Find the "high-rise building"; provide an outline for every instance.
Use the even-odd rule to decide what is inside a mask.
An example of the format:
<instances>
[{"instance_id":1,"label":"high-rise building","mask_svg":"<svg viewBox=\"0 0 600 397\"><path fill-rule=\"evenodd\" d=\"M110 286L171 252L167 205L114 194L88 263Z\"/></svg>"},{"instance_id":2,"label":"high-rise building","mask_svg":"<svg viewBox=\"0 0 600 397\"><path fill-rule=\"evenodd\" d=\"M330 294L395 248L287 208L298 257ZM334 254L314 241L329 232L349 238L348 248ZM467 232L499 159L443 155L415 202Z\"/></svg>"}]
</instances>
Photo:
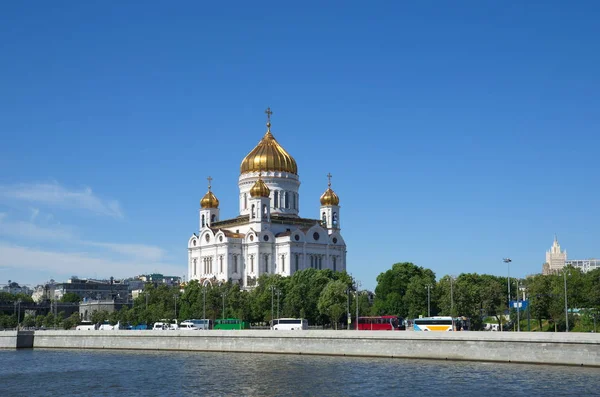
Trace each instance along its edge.
<instances>
[{"instance_id":1,"label":"high-rise building","mask_svg":"<svg viewBox=\"0 0 600 397\"><path fill-rule=\"evenodd\" d=\"M257 145L241 162L238 181L239 193L239 216L224 220L220 219L219 201L212 190L210 176L207 192L200 202L199 221L199 230L188 239L188 280L232 281L245 288L253 288L261 274L277 274L288 277L298 270L310 268L346 271L346 245L340 231L340 199L331 187L331 175L328 174L329 182L327 188L320 198L318 218L303 218L299 216L300 203L298 167L295 160L276 140L271 131L271 110L267 109L267 131Z\"/></svg>"},{"instance_id":2,"label":"high-rise building","mask_svg":"<svg viewBox=\"0 0 600 397\"><path fill-rule=\"evenodd\" d=\"M567 250L562 251L556 236L555 236L553 244L550 250L546 252L546 261L543 265L542 270L542 274L551 274L556 273L561 270L566 266L571 266L580 269L583 273L600 268L600 260L596 259L574 260L567 260Z\"/></svg>"}]
</instances>

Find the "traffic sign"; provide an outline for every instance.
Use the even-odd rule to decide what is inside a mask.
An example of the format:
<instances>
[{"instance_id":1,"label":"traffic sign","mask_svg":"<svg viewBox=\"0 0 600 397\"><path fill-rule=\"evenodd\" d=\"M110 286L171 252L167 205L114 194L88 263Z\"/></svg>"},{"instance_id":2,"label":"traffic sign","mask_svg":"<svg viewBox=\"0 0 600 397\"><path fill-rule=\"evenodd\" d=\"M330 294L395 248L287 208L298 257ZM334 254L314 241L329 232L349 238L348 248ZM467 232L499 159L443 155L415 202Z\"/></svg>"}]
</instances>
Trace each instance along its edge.
<instances>
[{"instance_id":1,"label":"traffic sign","mask_svg":"<svg viewBox=\"0 0 600 397\"><path fill-rule=\"evenodd\" d=\"M515 309L519 308L521 310L526 310L528 306L529 302L528 300L522 300L524 301L519 300L521 301L510 301L510 307Z\"/></svg>"}]
</instances>

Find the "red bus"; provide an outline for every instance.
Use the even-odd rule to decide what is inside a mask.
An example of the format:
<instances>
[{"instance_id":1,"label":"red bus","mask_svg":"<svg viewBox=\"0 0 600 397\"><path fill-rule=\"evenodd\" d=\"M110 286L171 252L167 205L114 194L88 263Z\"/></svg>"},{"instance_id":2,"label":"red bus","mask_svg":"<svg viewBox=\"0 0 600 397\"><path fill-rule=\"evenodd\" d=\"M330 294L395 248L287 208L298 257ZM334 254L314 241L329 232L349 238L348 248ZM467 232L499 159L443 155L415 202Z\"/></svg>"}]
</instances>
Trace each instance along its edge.
<instances>
[{"instance_id":1,"label":"red bus","mask_svg":"<svg viewBox=\"0 0 600 397\"><path fill-rule=\"evenodd\" d=\"M385 315L383 316L359 317L358 324L358 330L405 330L404 320L400 317L391 315ZM356 329L356 323L353 324L353 329Z\"/></svg>"}]
</instances>

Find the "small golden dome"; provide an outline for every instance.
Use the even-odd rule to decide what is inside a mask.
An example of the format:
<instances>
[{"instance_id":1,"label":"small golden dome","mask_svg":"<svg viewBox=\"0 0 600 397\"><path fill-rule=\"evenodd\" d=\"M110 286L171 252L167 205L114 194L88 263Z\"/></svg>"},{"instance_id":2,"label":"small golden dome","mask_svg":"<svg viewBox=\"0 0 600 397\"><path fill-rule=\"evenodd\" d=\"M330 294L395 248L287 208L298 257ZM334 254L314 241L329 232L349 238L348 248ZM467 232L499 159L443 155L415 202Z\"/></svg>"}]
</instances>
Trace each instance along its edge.
<instances>
[{"instance_id":1,"label":"small golden dome","mask_svg":"<svg viewBox=\"0 0 600 397\"><path fill-rule=\"evenodd\" d=\"M320 199L321 205L325 206L329 205L333 205L338 206L340 201L338 196L331 188L331 174L328 174L328 178L329 180L328 185L328 189L321 195Z\"/></svg>"},{"instance_id":2,"label":"small golden dome","mask_svg":"<svg viewBox=\"0 0 600 397\"><path fill-rule=\"evenodd\" d=\"M271 125L270 120L271 109L269 107L266 112L268 116L267 131L261 140L257 145L243 160L240 166L240 174L252 172L265 171L280 171L292 173L297 175L297 165L295 160L275 139L270 130Z\"/></svg>"},{"instance_id":3,"label":"small golden dome","mask_svg":"<svg viewBox=\"0 0 600 397\"><path fill-rule=\"evenodd\" d=\"M259 178L255 183L250 190L250 193L251 197L269 197L270 191L268 187L261 178L259 173Z\"/></svg>"},{"instance_id":4,"label":"small golden dome","mask_svg":"<svg viewBox=\"0 0 600 397\"><path fill-rule=\"evenodd\" d=\"M219 201L213 193L212 194L211 187L211 183L212 179L210 176L207 178L209 182L208 187L208 191L201 200L200 203L201 208L205 209L210 208L218 208L219 204Z\"/></svg>"}]
</instances>

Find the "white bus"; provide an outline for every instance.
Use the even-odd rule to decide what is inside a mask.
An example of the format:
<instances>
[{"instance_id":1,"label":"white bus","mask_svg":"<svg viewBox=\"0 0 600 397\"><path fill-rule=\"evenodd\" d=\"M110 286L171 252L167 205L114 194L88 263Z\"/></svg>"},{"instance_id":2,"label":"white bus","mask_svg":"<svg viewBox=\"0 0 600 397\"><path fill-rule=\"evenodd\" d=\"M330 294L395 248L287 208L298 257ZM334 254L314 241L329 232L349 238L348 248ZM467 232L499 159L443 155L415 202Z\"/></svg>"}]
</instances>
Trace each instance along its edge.
<instances>
[{"instance_id":1,"label":"white bus","mask_svg":"<svg viewBox=\"0 0 600 397\"><path fill-rule=\"evenodd\" d=\"M413 324L413 330L416 331L453 331L454 327L453 317L441 317L426 317L414 319Z\"/></svg>"},{"instance_id":2,"label":"white bus","mask_svg":"<svg viewBox=\"0 0 600 397\"><path fill-rule=\"evenodd\" d=\"M308 330L308 323L306 319L286 318L282 318L280 319L275 319L271 321L271 330Z\"/></svg>"},{"instance_id":3,"label":"white bus","mask_svg":"<svg viewBox=\"0 0 600 397\"><path fill-rule=\"evenodd\" d=\"M208 319L190 319L183 321L180 325L181 330L182 329L195 330L209 330L213 328L213 324L212 320Z\"/></svg>"}]
</instances>

